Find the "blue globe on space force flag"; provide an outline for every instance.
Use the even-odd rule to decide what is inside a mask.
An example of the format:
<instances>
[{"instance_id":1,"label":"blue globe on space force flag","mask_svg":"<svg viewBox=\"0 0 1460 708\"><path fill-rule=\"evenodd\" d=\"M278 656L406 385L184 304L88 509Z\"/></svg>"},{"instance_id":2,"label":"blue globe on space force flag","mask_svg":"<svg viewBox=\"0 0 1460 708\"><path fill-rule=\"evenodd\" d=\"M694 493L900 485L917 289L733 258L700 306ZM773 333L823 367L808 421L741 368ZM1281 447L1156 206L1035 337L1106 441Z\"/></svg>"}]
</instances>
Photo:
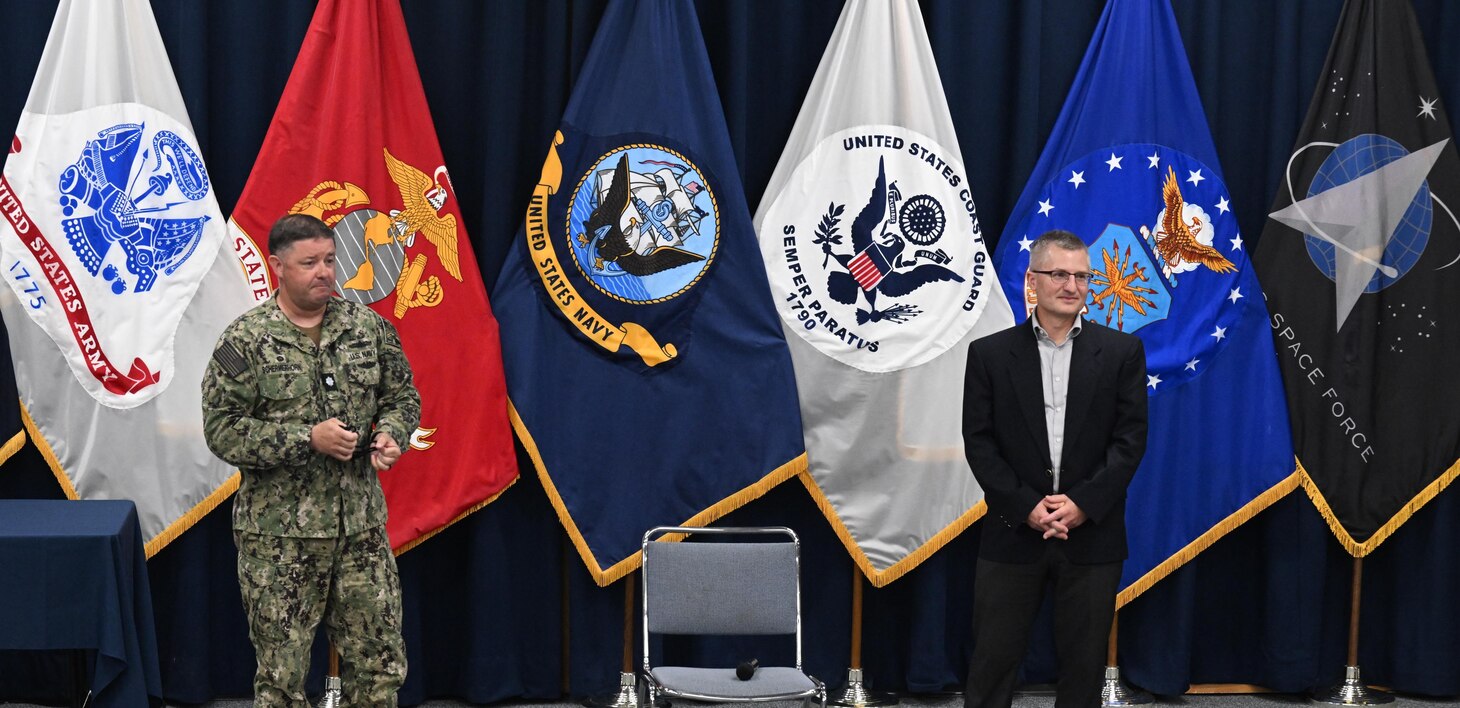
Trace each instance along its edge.
<instances>
[{"instance_id":1,"label":"blue globe on space force flag","mask_svg":"<svg viewBox=\"0 0 1460 708\"><path fill-rule=\"evenodd\" d=\"M1410 154L1401 144L1385 136L1373 134L1362 134L1342 143L1327 156L1313 177L1307 196L1312 197L1374 171ZM1433 218L1433 209L1429 186L1426 182L1421 184L1384 250L1381 261L1396 271L1392 277L1376 268L1363 293L1378 292L1403 277L1420 258L1428 241ZM1335 246L1331 242L1305 232L1305 245L1312 262L1331 280L1336 280Z\"/></svg>"},{"instance_id":2,"label":"blue globe on space force flag","mask_svg":"<svg viewBox=\"0 0 1460 708\"><path fill-rule=\"evenodd\" d=\"M1226 330L1238 321L1237 301L1246 296L1238 282L1247 260L1234 215L1229 210L1227 190L1211 168L1184 152L1155 144L1127 144L1096 150L1067 165L1041 191L1037 206L1009 234L1023 234L1019 240L1001 244L1000 277L1011 302L1024 302L1025 308L1015 307L1017 317L1027 317L1034 303L1025 286L1030 244L1048 229L1071 230L1090 244L1092 278L1084 318L1143 337L1145 343L1151 395L1200 375L1225 345Z\"/></svg>"}]
</instances>

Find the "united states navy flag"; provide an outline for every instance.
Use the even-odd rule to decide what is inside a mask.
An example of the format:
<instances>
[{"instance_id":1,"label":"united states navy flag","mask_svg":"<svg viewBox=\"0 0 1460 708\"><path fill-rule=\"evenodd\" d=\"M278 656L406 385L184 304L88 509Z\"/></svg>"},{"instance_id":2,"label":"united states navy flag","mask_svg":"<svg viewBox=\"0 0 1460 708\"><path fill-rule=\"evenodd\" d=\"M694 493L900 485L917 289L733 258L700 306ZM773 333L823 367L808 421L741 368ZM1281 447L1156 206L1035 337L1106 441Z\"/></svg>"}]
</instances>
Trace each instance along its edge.
<instances>
[{"instance_id":1,"label":"united states navy flag","mask_svg":"<svg viewBox=\"0 0 1460 708\"><path fill-rule=\"evenodd\" d=\"M1024 286L1031 242L1048 229L1068 229L1089 243L1093 274L1085 319L1139 335L1146 345L1150 420L1147 451L1129 489L1128 537L1131 554L1125 564L1118 603L1123 605L1297 485L1288 421L1263 298L1247 256L1173 15L1165 0L1112 0L1107 5L1047 145L1003 233L995 257L999 276L1020 320L1034 305Z\"/></svg>"},{"instance_id":2,"label":"united states navy flag","mask_svg":"<svg viewBox=\"0 0 1460 708\"><path fill-rule=\"evenodd\" d=\"M637 568L639 539L647 528L661 524L705 525L803 470L806 465L794 376L739 180L723 114L692 3L622 0L609 4L548 154L521 232L508 255L492 297L501 329L512 420L568 533L597 583L604 586Z\"/></svg>"},{"instance_id":3,"label":"united states navy flag","mask_svg":"<svg viewBox=\"0 0 1460 708\"><path fill-rule=\"evenodd\" d=\"M1460 385L1455 353L1460 340L1456 303L1460 301L1460 227L1453 205L1460 204L1460 162L1418 27L1407 1L1349 1L1345 6L1305 123L1288 162L1255 259L1267 290L1304 487L1344 547L1357 558L1366 555L1460 474L1460 417L1453 412Z\"/></svg>"}]
</instances>

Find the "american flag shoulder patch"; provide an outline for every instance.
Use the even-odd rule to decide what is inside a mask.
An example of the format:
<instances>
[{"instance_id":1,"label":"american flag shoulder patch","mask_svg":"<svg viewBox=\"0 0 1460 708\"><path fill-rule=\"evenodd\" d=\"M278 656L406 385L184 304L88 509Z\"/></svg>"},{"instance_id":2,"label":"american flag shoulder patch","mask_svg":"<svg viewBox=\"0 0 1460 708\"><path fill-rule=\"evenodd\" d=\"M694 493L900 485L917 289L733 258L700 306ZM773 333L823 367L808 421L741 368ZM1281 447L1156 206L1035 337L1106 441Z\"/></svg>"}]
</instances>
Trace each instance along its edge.
<instances>
[{"instance_id":1,"label":"american flag shoulder patch","mask_svg":"<svg viewBox=\"0 0 1460 708\"><path fill-rule=\"evenodd\" d=\"M248 363L239 350L230 342L224 342L213 352L213 358L231 378L236 378L248 369Z\"/></svg>"}]
</instances>

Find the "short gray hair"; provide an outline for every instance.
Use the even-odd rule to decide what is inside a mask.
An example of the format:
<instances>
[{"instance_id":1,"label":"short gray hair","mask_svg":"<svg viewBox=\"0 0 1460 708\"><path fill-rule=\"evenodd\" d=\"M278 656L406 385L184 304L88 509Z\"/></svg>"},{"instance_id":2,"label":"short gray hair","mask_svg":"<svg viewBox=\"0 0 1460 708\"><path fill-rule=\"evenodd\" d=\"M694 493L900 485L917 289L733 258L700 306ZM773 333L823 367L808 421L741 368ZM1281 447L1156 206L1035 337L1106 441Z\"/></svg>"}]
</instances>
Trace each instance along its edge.
<instances>
[{"instance_id":1,"label":"short gray hair","mask_svg":"<svg viewBox=\"0 0 1460 708\"><path fill-rule=\"evenodd\" d=\"M1038 237L1030 247L1030 263L1031 267L1041 260L1042 256L1051 247L1056 247L1069 251L1079 251L1088 252L1088 247L1080 237L1071 232L1064 230L1055 229L1046 232Z\"/></svg>"}]
</instances>

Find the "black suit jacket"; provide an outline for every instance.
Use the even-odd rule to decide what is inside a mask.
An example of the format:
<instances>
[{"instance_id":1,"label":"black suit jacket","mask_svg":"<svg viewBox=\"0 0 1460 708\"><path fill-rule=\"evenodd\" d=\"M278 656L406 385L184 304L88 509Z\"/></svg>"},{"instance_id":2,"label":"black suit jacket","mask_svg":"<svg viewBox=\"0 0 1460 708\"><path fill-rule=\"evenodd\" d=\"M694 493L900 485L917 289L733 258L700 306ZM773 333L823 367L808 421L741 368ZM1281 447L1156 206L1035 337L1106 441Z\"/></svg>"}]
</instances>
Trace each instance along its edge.
<instances>
[{"instance_id":1,"label":"black suit jacket","mask_svg":"<svg viewBox=\"0 0 1460 708\"><path fill-rule=\"evenodd\" d=\"M1061 492L1069 496L1089 518L1064 540L1046 540L1025 522L1029 513L1044 496L1054 493L1051 457L1045 419L1040 357L1032 323L1028 322L979 339L970 345L965 384L963 432L969 464L985 493L988 511L981 535L980 557L998 562L1025 563L1038 559L1048 544L1062 544L1067 558L1078 564L1122 561L1127 555L1124 514L1126 489L1145 451L1148 418L1144 350L1140 338L1087 321L1072 342L1061 473Z\"/></svg>"}]
</instances>

